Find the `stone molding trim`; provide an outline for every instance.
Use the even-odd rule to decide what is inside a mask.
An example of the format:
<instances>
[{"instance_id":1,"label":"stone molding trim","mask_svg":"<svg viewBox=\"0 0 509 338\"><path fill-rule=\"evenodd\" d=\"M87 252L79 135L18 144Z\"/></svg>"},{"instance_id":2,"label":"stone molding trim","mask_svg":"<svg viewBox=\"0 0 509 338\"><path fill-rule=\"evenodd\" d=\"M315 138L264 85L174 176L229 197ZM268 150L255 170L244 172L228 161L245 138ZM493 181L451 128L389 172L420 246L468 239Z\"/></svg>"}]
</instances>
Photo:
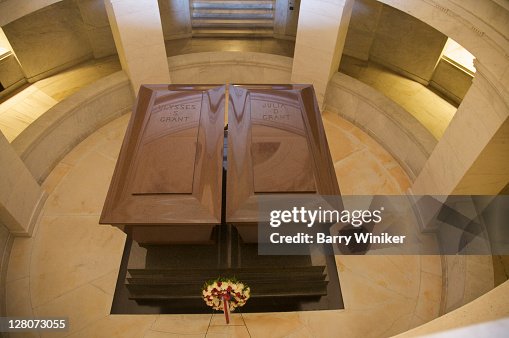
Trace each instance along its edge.
<instances>
[{"instance_id":1,"label":"stone molding trim","mask_svg":"<svg viewBox=\"0 0 509 338\"><path fill-rule=\"evenodd\" d=\"M293 60L292 58L273 54L254 52L223 52L203 52L199 53L185 54L169 57L168 60L170 70L177 70L204 65L208 66L213 65L230 65L232 64L254 66L260 66L291 71Z\"/></svg>"},{"instance_id":2,"label":"stone molding trim","mask_svg":"<svg viewBox=\"0 0 509 338\"><path fill-rule=\"evenodd\" d=\"M488 90L490 90L492 94L492 98L496 98L499 103L503 105L499 111L505 111L509 115L509 88L504 86L500 81L480 60L474 59L474 65L477 70L473 81L482 82L483 84L482 86ZM506 118L507 114L503 117Z\"/></svg>"},{"instance_id":3,"label":"stone molding trim","mask_svg":"<svg viewBox=\"0 0 509 338\"><path fill-rule=\"evenodd\" d=\"M11 143L14 149L24 162L28 169L39 183L42 183L59 161L80 142L100 127L112 120L131 110L134 99L129 80L124 71L120 71L103 78L89 85L55 105L30 125Z\"/></svg>"},{"instance_id":4,"label":"stone molding trim","mask_svg":"<svg viewBox=\"0 0 509 338\"><path fill-rule=\"evenodd\" d=\"M33 209L28 226L27 231L20 232L14 231L10 231L11 234L16 237L31 237L34 232L39 219L41 215L41 212L48 196L48 194L45 190L41 189L41 193Z\"/></svg>"},{"instance_id":5,"label":"stone molding trim","mask_svg":"<svg viewBox=\"0 0 509 338\"><path fill-rule=\"evenodd\" d=\"M470 1L474 6L468 4L463 0L452 0L442 1L443 6L436 0L422 0L441 10L445 13L464 25L466 28L471 30L481 38L486 38L493 48L497 49L509 59L509 43L507 34L506 23L502 16L495 18L483 17L484 14L494 14L494 11L508 9L503 7L495 1L491 4L485 5L486 10L479 11L479 5L477 1L475 2ZM488 5L494 7L487 9ZM494 6L500 6L498 9ZM505 13L506 19L508 14Z\"/></svg>"},{"instance_id":6,"label":"stone molding trim","mask_svg":"<svg viewBox=\"0 0 509 338\"><path fill-rule=\"evenodd\" d=\"M8 266L10 258L10 255L14 239L14 236L10 233L8 233L7 238L3 243L0 243L0 316L6 316L6 305L5 301L6 299L6 279ZM8 232L5 227L1 222L0 227L4 227L6 232Z\"/></svg>"},{"instance_id":7,"label":"stone molding trim","mask_svg":"<svg viewBox=\"0 0 509 338\"><path fill-rule=\"evenodd\" d=\"M288 57L264 53L252 52L202 52L169 57L168 62L170 71L170 75L173 83L243 83L290 83L293 59Z\"/></svg>"},{"instance_id":8,"label":"stone molding trim","mask_svg":"<svg viewBox=\"0 0 509 338\"><path fill-rule=\"evenodd\" d=\"M401 165L412 180L416 178L436 145L437 141L423 125L407 111L396 103L373 88L345 74L337 72L332 78L328 85L325 100L325 110L333 112L350 121L359 127L380 143Z\"/></svg>"}]
</instances>

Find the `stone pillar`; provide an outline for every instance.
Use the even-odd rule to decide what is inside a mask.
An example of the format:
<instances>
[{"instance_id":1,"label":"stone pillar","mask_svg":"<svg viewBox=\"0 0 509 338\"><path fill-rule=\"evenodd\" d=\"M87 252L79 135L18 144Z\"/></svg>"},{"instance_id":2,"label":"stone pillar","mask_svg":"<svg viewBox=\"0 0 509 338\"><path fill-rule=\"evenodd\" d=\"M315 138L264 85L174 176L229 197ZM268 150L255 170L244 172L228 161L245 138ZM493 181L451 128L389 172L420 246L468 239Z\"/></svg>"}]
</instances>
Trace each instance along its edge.
<instances>
[{"instance_id":1,"label":"stone pillar","mask_svg":"<svg viewBox=\"0 0 509 338\"><path fill-rule=\"evenodd\" d=\"M159 84L170 83L170 78L161 22L157 0L105 0L105 5L122 67L127 74L131 82L135 94L137 95L140 85L145 84Z\"/></svg>"},{"instance_id":2,"label":"stone pillar","mask_svg":"<svg viewBox=\"0 0 509 338\"><path fill-rule=\"evenodd\" d=\"M509 102L502 85L481 63L476 62L476 73L472 85L458 109L454 117L415 181L411 190L413 194L420 195L428 194L433 195L470 194L498 194L506 185L509 180Z\"/></svg>"},{"instance_id":3,"label":"stone pillar","mask_svg":"<svg viewBox=\"0 0 509 338\"><path fill-rule=\"evenodd\" d=\"M319 105L323 108L324 97L327 85L333 74L337 72L344 46L347 31L353 6L354 0L302 0L300 10L295 47L291 79L293 83L311 83L314 87Z\"/></svg>"},{"instance_id":4,"label":"stone pillar","mask_svg":"<svg viewBox=\"0 0 509 338\"><path fill-rule=\"evenodd\" d=\"M0 222L6 226L13 235L24 236L31 236L40 211L47 195L35 180L22 161L16 153L3 134L0 131Z\"/></svg>"}]
</instances>

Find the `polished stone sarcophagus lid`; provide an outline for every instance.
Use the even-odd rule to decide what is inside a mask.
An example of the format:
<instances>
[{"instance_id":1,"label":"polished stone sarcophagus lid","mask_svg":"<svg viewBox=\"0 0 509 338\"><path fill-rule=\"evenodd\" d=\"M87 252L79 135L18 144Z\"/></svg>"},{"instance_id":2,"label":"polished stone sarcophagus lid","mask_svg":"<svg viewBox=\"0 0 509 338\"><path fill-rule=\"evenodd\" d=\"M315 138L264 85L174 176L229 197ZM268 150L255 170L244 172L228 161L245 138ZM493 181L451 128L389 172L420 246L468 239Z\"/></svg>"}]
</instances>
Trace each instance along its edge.
<instances>
[{"instance_id":1,"label":"polished stone sarcophagus lid","mask_svg":"<svg viewBox=\"0 0 509 338\"><path fill-rule=\"evenodd\" d=\"M228 114L228 152L226 222L235 225L245 240L255 241L256 228L251 226L243 227L243 225L253 225L260 221L260 211L258 204L260 198L276 194L282 198L294 196L298 194L314 194L339 196L340 192L314 91L312 85L231 85L229 89Z\"/></svg>"},{"instance_id":2,"label":"polished stone sarcophagus lid","mask_svg":"<svg viewBox=\"0 0 509 338\"><path fill-rule=\"evenodd\" d=\"M203 85L142 85L137 100L120 153L101 217L100 222L105 224L124 225L177 225L202 224L213 225L221 223L222 174L225 97L225 86Z\"/></svg>"},{"instance_id":3,"label":"polished stone sarcophagus lid","mask_svg":"<svg viewBox=\"0 0 509 338\"><path fill-rule=\"evenodd\" d=\"M312 85L234 85L224 86L202 85L146 85L141 87L122 147L101 217L100 223L122 226L130 224L134 239L146 243L173 242L206 242L211 240L212 226L223 223L234 224L246 241L255 242L256 223L261 221L258 206L259 199L274 194L284 198L297 194L339 195L339 189ZM223 157L226 153L226 184L223 183ZM225 129L225 111L227 107L228 125ZM224 134L228 139L224 150ZM227 91L229 105L225 105Z\"/></svg>"}]
</instances>

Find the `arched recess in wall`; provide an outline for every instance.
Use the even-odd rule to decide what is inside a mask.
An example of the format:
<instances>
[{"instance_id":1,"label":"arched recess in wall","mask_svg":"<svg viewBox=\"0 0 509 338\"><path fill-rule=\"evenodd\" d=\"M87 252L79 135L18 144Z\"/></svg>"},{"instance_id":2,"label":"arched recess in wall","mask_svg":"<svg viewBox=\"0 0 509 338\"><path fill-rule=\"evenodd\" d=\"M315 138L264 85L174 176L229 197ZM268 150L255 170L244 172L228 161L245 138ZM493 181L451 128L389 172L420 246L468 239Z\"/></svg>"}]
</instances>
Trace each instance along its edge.
<instances>
[{"instance_id":1,"label":"arched recess in wall","mask_svg":"<svg viewBox=\"0 0 509 338\"><path fill-rule=\"evenodd\" d=\"M55 3L62 1L62 0L6 0L0 3L0 13L2 13L0 16L0 26L3 26L13 21L33 12Z\"/></svg>"},{"instance_id":2,"label":"arched recess in wall","mask_svg":"<svg viewBox=\"0 0 509 338\"><path fill-rule=\"evenodd\" d=\"M509 97L509 44L508 37L504 35L505 28L509 19L509 10L503 7L494 1L461 1L445 0L440 2L431 0L377 0L380 2L407 13L428 24L459 43L477 58L478 62L483 66L483 74L496 81L496 86L502 98Z\"/></svg>"}]
</instances>

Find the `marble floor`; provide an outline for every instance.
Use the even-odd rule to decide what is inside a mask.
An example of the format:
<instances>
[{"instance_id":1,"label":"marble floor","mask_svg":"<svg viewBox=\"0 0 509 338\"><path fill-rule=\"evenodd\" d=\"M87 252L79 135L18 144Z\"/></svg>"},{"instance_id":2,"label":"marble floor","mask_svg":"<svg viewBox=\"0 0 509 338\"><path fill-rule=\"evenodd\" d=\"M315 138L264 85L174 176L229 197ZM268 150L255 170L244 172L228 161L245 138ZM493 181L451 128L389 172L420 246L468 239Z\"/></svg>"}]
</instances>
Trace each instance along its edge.
<instances>
[{"instance_id":1,"label":"marble floor","mask_svg":"<svg viewBox=\"0 0 509 338\"><path fill-rule=\"evenodd\" d=\"M0 101L0 130L10 142L18 136L23 130L40 116L56 104L85 86L105 76L121 70L119 59L115 56L96 60L87 61L55 75L49 77L27 86L19 90L8 98Z\"/></svg>"},{"instance_id":2,"label":"marble floor","mask_svg":"<svg viewBox=\"0 0 509 338\"><path fill-rule=\"evenodd\" d=\"M230 51L249 52L256 52L280 55L293 58L295 42L293 41L270 38L189 38L184 39L178 39L165 41L166 51L168 57L177 55L193 53L206 52Z\"/></svg>"},{"instance_id":3,"label":"marble floor","mask_svg":"<svg viewBox=\"0 0 509 338\"><path fill-rule=\"evenodd\" d=\"M340 68L340 71L361 81L376 89L397 103L410 113L437 139L441 138L455 113L458 108L435 93L425 86L417 82L400 75L376 63L370 62L367 65L351 57L343 56Z\"/></svg>"},{"instance_id":4,"label":"marble floor","mask_svg":"<svg viewBox=\"0 0 509 338\"><path fill-rule=\"evenodd\" d=\"M18 334L11 337L190 337L389 337L436 318L439 313L442 286L441 259L437 256L335 256L345 305L345 310L273 313L234 314L233 323L227 326L219 314L194 315L109 315L125 238L124 233L113 227L97 224L129 117L125 115L98 130L73 149L55 168L43 184L49 195L33 236L29 238L16 238L13 245L6 280L7 312L8 316L69 316L70 328L68 332L44 332L40 334ZM394 159L377 143L355 126L331 113L324 113L324 122L342 194L370 193L402 194L411 182Z\"/></svg>"}]
</instances>

